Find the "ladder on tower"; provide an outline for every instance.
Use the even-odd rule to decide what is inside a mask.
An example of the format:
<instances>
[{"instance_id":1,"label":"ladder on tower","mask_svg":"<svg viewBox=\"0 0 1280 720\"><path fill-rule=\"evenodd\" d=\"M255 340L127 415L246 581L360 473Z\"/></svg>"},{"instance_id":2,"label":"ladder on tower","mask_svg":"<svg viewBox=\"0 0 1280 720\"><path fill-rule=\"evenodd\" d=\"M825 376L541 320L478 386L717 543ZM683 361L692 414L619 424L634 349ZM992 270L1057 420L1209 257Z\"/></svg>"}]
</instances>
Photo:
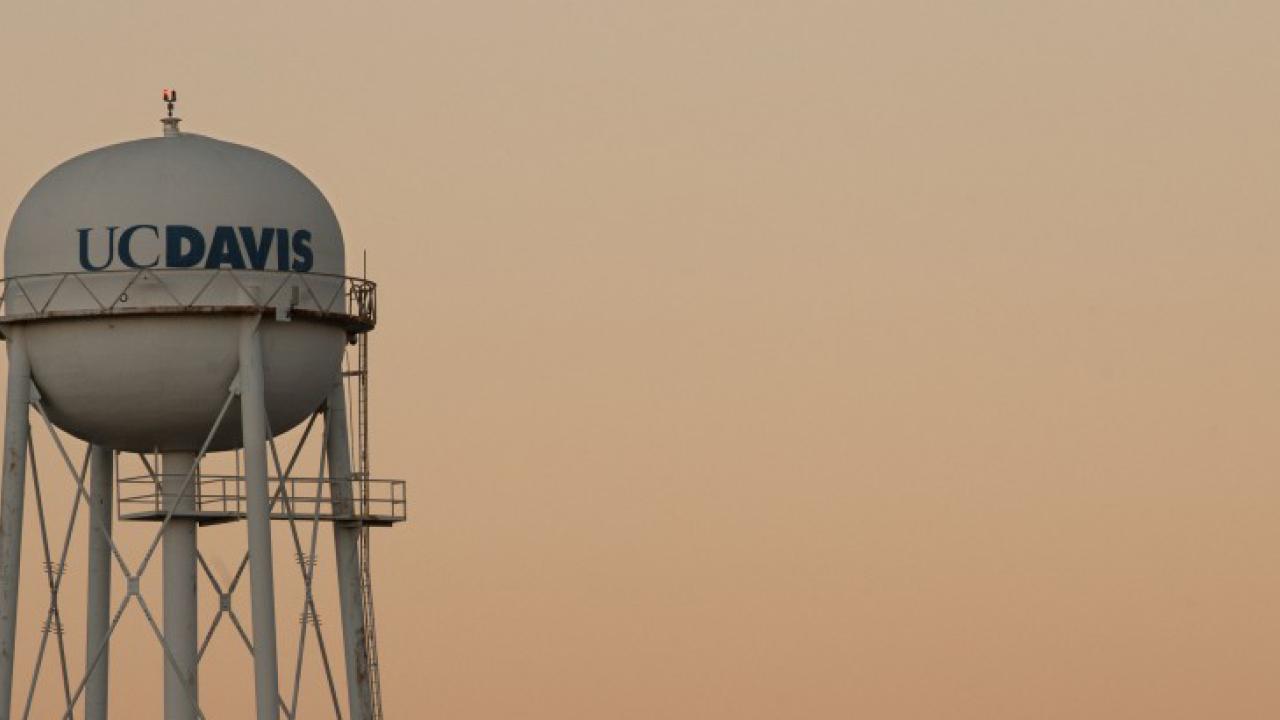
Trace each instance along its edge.
<instances>
[{"instance_id":1,"label":"ladder on tower","mask_svg":"<svg viewBox=\"0 0 1280 720\"><path fill-rule=\"evenodd\" d=\"M364 640L368 667L373 720L383 720L383 714L375 616L373 596L370 545L370 527L363 524L359 537L360 580L364 614ZM356 374L357 431L356 435L360 496L363 507L368 507L367 503L370 498L370 484L368 398L369 367L368 362L368 333L360 333L357 339L358 368Z\"/></svg>"}]
</instances>

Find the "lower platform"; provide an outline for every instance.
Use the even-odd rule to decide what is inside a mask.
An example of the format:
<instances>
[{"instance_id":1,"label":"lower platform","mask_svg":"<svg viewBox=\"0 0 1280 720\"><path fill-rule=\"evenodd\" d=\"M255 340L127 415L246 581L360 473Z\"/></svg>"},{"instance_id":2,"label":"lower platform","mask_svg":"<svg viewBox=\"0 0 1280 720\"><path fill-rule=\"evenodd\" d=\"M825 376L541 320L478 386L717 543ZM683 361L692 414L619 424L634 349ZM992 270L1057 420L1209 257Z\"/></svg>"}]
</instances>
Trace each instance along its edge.
<instances>
[{"instance_id":1,"label":"lower platform","mask_svg":"<svg viewBox=\"0 0 1280 720\"><path fill-rule=\"evenodd\" d=\"M404 480L362 478L339 480L324 478L285 478L282 484L278 477L268 477L268 490L272 499L270 517L274 520L313 520L374 526L390 526L407 519L407 501ZM200 474L191 483L194 494L194 509L173 512L174 517L197 520L202 526L244 520L247 510L244 475L206 475ZM163 491L163 476L158 474L124 478L117 480L117 514L120 521L163 521L177 497ZM335 489L339 497L351 497L350 501L334 500Z\"/></svg>"}]
</instances>

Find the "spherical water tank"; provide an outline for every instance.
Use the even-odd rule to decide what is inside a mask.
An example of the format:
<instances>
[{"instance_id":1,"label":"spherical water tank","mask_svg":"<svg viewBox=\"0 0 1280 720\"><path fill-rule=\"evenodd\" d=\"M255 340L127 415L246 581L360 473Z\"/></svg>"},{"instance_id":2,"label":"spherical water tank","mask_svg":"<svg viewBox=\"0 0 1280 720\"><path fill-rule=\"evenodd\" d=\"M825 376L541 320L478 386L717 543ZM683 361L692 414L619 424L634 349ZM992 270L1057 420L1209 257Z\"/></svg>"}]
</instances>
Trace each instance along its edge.
<instances>
[{"instance_id":1,"label":"spherical water tank","mask_svg":"<svg viewBox=\"0 0 1280 720\"><path fill-rule=\"evenodd\" d=\"M12 218L5 246L5 330L22 334L37 389L52 420L71 434L99 445L130 451L197 450L205 440L236 376L241 325L259 316L268 421L273 435L289 430L318 408L338 375L349 328L332 318L343 302L344 244L336 215L317 187L291 165L263 151L194 134L175 133L114 145L77 156L52 170L30 190ZM209 449L229 449L241 445L237 399Z\"/></svg>"}]
</instances>

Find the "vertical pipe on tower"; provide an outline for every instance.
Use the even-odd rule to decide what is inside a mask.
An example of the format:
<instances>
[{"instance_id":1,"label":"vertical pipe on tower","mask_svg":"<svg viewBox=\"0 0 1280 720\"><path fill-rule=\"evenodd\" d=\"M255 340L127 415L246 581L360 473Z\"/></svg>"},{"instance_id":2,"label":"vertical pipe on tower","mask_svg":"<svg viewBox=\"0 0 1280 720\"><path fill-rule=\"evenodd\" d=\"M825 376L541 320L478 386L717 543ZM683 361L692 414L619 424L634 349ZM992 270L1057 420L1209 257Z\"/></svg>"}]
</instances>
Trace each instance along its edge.
<instances>
[{"instance_id":1,"label":"vertical pipe on tower","mask_svg":"<svg viewBox=\"0 0 1280 720\"><path fill-rule=\"evenodd\" d=\"M244 459L251 593L257 720L278 720L278 675L269 498L267 483L267 429L261 341L258 331L259 316L245 318L241 326L239 344L239 383Z\"/></svg>"},{"instance_id":2,"label":"vertical pipe on tower","mask_svg":"<svg viewBox=\"0 0 1280 720\"><path fill-rule=\"evenodd\" d=\"M7 330L8 373L4 441L4 462L0 482L0 712L4 718L9 717L12 687L19 585L26 460L29 440L29 426L28 409L31 397L31 374L24 338L20 327L10 326Z\"/></svg>"},{"instance_id":3,"label":"vertical pipe on tower","mask_svg":"<svg viewBox=\"0 0 1280 720\"><path fill-rule=\"evenodd\" d=\"M197 521L188 515L196 510L196 477L187 482L188 473L193 474L196 458L196 453L184 451L165 451L161 457L162 489L166 512L172 507L174 512L163 532L163 568L164 636L177 668L164 658L164 703L166 720L195 720L197 716L198 693L197 646ZM185 483L186 491L179 497Z\"/></svg>"},{"instance_id":4,"label":"vertical pipe on tower","mask_svg":"<svg viewBox=\"0 0 1280 720\"><path fill-rule=\"evenodd\" d=\"M361 573L358 542L361 531L359 523L335 520L333 524L348 694L351 720L373 720L368 656L366 652L363 596L361 590ZM343 385L339 379L328 395L325 416L325 436L330 478L330 492L335 516L352 515L354 511L351 462Z\"/></svg>"},{"instance_id":5,"label":"vertical pipe on tower","mask_svg":"<svg viewBox=\"0 0 1280 720\"><path fill-rule=\"evenodd\" d=\"M89 468L89 533L87 567L88 578L86 610L86 673L90 670L99 648L108 637L111 613L110 605L112 564L111 547L108 538L112 534L113 511L113 454L111 449L98 445L92 445ZM85 720L108 720L109 646L104 649L88 677L85 689Z\"/></svg>"}]
</instances>

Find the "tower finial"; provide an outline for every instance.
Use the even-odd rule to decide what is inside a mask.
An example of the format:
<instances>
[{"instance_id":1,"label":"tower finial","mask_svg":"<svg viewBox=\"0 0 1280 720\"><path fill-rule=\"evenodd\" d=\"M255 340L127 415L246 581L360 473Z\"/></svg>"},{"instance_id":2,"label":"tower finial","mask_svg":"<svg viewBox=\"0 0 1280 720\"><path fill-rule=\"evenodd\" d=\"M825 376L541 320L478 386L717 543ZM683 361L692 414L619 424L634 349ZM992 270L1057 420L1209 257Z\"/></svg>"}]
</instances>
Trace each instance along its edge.
<instances>
[{"instance_id":1,"label":"tower finial","mask_svg":"<svg viewBox=\"0 0 1280 720\"><path fill-rule=\"evenodd\" d=\"M177 136L180 132L177 126L182 119L174 116L174 107L178 98L176 89L167 88L163 90L163 99L167 107L167 117L162 118L161 122L164 127L164 136L168 137Z\"/></svg>"}]
</instances>

